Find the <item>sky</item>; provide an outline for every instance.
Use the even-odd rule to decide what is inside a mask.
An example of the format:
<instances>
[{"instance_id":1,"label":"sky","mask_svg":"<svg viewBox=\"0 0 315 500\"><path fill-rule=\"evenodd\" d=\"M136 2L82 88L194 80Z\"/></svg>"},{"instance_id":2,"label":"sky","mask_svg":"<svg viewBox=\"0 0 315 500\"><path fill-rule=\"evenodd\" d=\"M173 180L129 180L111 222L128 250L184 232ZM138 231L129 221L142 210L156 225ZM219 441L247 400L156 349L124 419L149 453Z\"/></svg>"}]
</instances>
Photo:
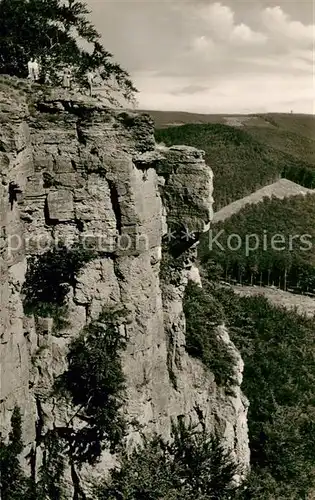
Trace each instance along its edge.
<instances>
[{"instance_id":1,"label":"sky","mask_svg":"<svg viewBox=\"0 0 315 500\"><path fill-rule=\"evenodd\" d=\"M314 113L315 80L314 73L315 2L311 0L223 0L219 2L206 0L87 0L91 13L91 19L101 33L104 46L114 55L116 61L129 72L139 92L137 97L139 109L164 110L177 110L204 113L236 113L279 112Z\"/></svg>"}]
</instances>

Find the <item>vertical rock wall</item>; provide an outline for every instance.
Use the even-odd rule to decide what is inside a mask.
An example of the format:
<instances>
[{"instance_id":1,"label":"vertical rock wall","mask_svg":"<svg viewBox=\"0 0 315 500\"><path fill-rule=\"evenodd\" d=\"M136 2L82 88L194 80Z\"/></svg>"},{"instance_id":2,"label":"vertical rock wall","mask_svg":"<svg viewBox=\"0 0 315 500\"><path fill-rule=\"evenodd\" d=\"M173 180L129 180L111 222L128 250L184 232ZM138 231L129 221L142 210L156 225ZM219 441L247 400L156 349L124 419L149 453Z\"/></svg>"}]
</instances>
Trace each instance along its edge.
<instances>
[{"instance_id":1,"label":"vertical rock wall","mask_svg":"<svg viewBox=\"0 0 315 500\"><path fill-rule=\"evenodd\" d=\"M231 397L217 387L212 376L198 361L190 359L185 350L185 321L182 309L183 293L188 276L184 272L181 286L172 289L163 305L159 274L163 234L167 233L166 212L170 220L184 224L192 231L201 231L210 222L212 211L212 171L204 162L202 153L190 147L156 148L153 133L153 124L150 117L106 109L101 103L55 91L46 96L32 90L32 106L27 87L10 80L0 86L0 183L1 347L1 392L0 401L1 429L5 437L8 432L11 414L15 404L20 406L23 416L25 452L26 457L32 452L35 457L35 469L41 463L37 436L56 426L66 424L71 417L72 408L59 408L50 393L54 378L65 370L67 349L70 342L90 320L96 318L105 305L124 306L129 314L124 329L128 347L122 358L127 382L128 401L126 411L129 421L138 421L146 432L155 430L165 435L169 435L171 418L185 415L219 429L242 466L248 467L246 404L240 389L242 362L235 349L239 384ZM23 313L21 290L27 266L27 256L43 253L56 239L69 245L76 241L89 241L98 252L97 257L82 270L69 294L69 325L56 335L50 318L26 318ZM176 339L176 390L170 379L169 366L169 335ZM139 441L139 431L130 425L129 442ZM193 268L188 273L198 279L198 270ZM74 493L69 477L69 498ZM105 468L107 456L97 469ZM226 330L220 332L229 343Z\"/></svg>"}]
</instances>

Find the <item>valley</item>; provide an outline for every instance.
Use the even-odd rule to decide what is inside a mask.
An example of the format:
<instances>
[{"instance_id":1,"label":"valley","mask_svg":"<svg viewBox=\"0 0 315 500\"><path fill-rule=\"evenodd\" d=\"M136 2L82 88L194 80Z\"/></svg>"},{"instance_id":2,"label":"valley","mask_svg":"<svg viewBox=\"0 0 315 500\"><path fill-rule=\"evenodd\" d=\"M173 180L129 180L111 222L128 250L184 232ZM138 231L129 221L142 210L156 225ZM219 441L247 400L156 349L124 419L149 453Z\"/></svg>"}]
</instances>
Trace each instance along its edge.
<instances>
[{"instance_id":1,"label":"valley","mask_svg":"<svg viewBox=\"0 0 315 500\"><path fill-rule=\"evenodd\" d=\"M202 235L198 249L199 264L202 271L203 285L214 321L219 311L234 343L240 352L245 363L243 389L250 402L248 419L252 471L244 498L252 500L300 500L313 498L315 486L313 476L314 454L308 446L313 440L315 394L313 389L315 294L315 146L315 117L299 115L214 116L161 113L154 113L157 122L156 139L169 146L182 140L204 150L207 163L213 168L215 209L210 231Z\"/></svg>"}]
</instances>

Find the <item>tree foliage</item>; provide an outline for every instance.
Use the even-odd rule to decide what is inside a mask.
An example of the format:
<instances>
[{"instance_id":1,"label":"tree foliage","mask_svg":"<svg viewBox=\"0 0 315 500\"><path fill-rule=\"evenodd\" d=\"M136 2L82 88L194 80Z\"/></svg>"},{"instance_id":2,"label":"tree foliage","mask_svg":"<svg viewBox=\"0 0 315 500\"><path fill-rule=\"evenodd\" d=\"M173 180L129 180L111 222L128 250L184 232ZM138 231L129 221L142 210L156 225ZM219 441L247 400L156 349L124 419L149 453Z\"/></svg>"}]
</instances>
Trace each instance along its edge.
<instances>
[{"instance_id":1,"label":"tree foliage","mask_svg":"<svg viewBox=\"0 0 315 500\"><path fill-rule=\"evenodd\" d=\"M43 451L43 459L42 464L39 470L39 478L38 483L33 485L36 500L58 500L62 498L62 493L64 489L65 456L64 452L65 448L61 440L59 439L57 431L55 429L48 432L44 438L42 443Z\"/></svg>"},{"instance_id":2,"label":"tree foliage","mask_svg":"<svg viewBox=\"0 0 315 500\"><path fill-rule=\"evenodd\" d=\"M96 488L95 499L101 500L189 500L193 498L197 500L226 500L235 497L237 489L233 482L233 478L238 472L238 467L231 458L229 453L221 445L218 438L213 436L206 431L197 430L191 425L187 426L180 420L177 425L173 425L172 438L169 442L157 435L150 438L144 438L143 444L138 446L130 455L126 451L121 454L119 468L112 470L110 479L104 482Z\"/></svg>"},{"instance_id":3,"label":"tree foliage","mask_svg":"<svg viewBox=\"0 0 315 500\"><path fill-rule=\"evenodd\" d=\"M186 322L186 350L192 356L199 358L210 371L214 374L216 382L221 386L226 387L232 386L235 382L234 377L234 370L235 360L232 352L219 336L217 327L222 324L223 319L222 310L218 301L209 294L205 289L201 288L195 283L189 282L186 288L184 297L183 306Z\"/></svg>"},{"instance_id":4,"label":"tree foliage","mask_svg":"<svg viewBox=\"0 0 315 500\"><path fill-rule=\"evenodd\" d=\"M96 256L93 251L84 248L79 243L70 248L64 245L52 248L41 255L30 257L24 285L22 291L24 295L24 299L23 304L25 313L44 317L48 316L54 318L57 325L61 327L65 324L63 317L66 316L67 310L66 298L70 290L70 286L74 286L75 282L76 276L83 266Z\"/></svg>"},{"instance_id":5,"label":"tree foliage","mask_svg":"<svg viewBox=\"0 0 315 500\"><path fill-rule=\"evenodd\" d=\"M265 199L256 205L249 205L239 212L228 219L213 226L209 234L203 235L199 251L199 255L206 269L210 266L208 271L210 277L213 270L213 261L221 268L221 278L234 280L243 284L272 285L291 291L302 293L306 292L315 293L315 261L314 254L315 232L315 214L314 210L315 198L314 194L309 194L282 199ZM238 248L236 239L229 244L229 238L233 235L237 235L241 244ZM245 239L249 238L249 246Z\"/></svg>"},{"instance_id":6,"label":"tree foliage","mask_svg":"<svg viewBox=\"0 0 315 500\"><path fill-rule=\"evenodd\" d=\"M22 422L20 409L15 406L11 419L11 430L9 434L9 439L7 444L2 439L0 442L0 492L1 500L22 500L22 498L28 500L29 486L19 461L19 457L23 450L22 431Z\"/></svg>"},{"instance_id":7,"label":"tree foliage","mask_svg":"<svg viewBox=\"0 0 315 500\"><path fill-rule=\"evenodd\" d=\"M75 416L81 423L79 429L75 430L71 424L66 428L58 430L59 436L65 440L71 460L80 463L86 462L93 463L99 458L103 449L109 447L113 452L121 441L125 430L125 420L120 410L124 402L125 379L123 373L120 353L125 347L125 342L120 334L117 319L121 312L117 311L113 312L104 311L96 321L91 322L71 345L68 356L68 370L56 381L56 388L60 395L69 397L76 410Z\"/></svg>"},{"instance_id":8,"label":"tree foliage","mask_svg":"<svg viewBox=\"0 0 315 500\"><path fill-rule=\"evenodd\" d=\"M1 32L0 47L0 72L21 77L27 77L27 62L31 57L36 58L40 61L43 75L48 75L53 84L60 84L60 72L65 68L71 68L74 81L80 86L87 86L87 71L94 71L110 89L116 88L120 90L125 98L129 99L133 96L135 89L126 71L113 61L112 54L105 50L101 43L101 37L89 19L89 11L85 2L77 0L0 0L0 28Z\"/></svg>"},{"instance_id":9,"label":"tree foliage","mask_svg":"<svg viewBox=\"0 0 315 500\"><path fill-rule=\"evenodd\" d=\"M264 186L272 183L284 177L310 188L315 187L315 174L314 163L305 158L302 154L298 157L290 154L288 150L280 151L265 142L258 140L261 129L257 127L257 133L254 138L247 127L242 130L222 124L210 123L206 124L189 124L162 129L155 132L156 140L163 143L167 146L185 144L199 148L205 151L205 161L214 171L214 206L217 211L232 202L243 197ZM308 140L305 149L313 154L314 148L314 141ZM299 145L308 139L296 135L294 144ZM290 145L292 150L293 145L291 140Z\"/></svg>"},{"instance_id":10,"label":"tree foliage","mask_svg":"<svg viewBox=\"0 0 315 500\"><path fill-rule=\"evenodd\" d=\"M214 287L212 293L224 309L225 319L231 338L241 352L245 364L243 389L250 402L248 417L251 454L252 471L245 499L305 499L315 485L315 444L314 437L315 415L315 365L314 361L315 343L315 334L314 319L299 316L296 312L274 307L263 297L239 297L227 288Z\"/></svg>"}]
</instances>

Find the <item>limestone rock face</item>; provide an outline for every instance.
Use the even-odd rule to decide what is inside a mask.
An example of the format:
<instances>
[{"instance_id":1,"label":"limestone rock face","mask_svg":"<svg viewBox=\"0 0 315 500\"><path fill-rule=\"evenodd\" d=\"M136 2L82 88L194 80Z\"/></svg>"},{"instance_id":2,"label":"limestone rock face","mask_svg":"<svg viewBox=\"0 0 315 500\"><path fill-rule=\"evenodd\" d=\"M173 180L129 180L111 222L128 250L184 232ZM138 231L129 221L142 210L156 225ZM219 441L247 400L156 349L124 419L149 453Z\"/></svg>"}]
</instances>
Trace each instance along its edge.
<instances>
[{"instance_id":1,"label":"limestone rock face","mask_svg":"<svg viewBox=\"0 0 315 500\"><path fill-rule=\"evenodd\" d=\"M126 378L128 399L125 410L129 422L137 421L145 432L157 431L166 436L170 433L171 418L185 415L219 430L241 465L246 468L249 463L246 422L247 404L241 392L242 360L234 347L239 381L232 396L217 388L213 377L198 361L190 359L185 350L185 320L182 307L183 292L188 279L199 280L198 269L193 266L184 273L181 285L170 290L168 300L162 301L160 274L162 238L167 232L166 219L186 226L191 231L202 231L210 222L212 215L212 171L204 162L202 151L187 147L157 148L154 141L154 126L150 116L105 108L100 102L55 91L45 95L38 86L31 89L31 105L28 86L8 78L0 84L0 262L1 281L0 338L1 375L0 420L2 435L7 436L13 407L17 404L22 410L26 465L30 468L27 456L33 452L32 468L35 475L41 462L39 437L55 426L69 424L74 409L56 406L51 390L55 378L66 369L66 357L69 344L91 319L96 319L104 306L124 306L128 311L128 321L123 326L128 347L123 355L123 366ZM96 257L82 269L68 295L69 323L56 335L51 319L24 316L22 290L29 256L42 254L55 241L71 246L75 241L88 242L96 252ZM87 478L103 471L112 463L109 455L105 453L102 460L95 469L86 468L77 473L73 484L73 473L69 475L65 498L75 498L78 480L87 489ZM129 435L130 446L141 438L138 429L130 424ZM170 379L170 362L177 379L176 389ZM229 343L228 332L222 327L221 336Z\"/></svg>"},{"instance_id":2,"label":"limestone rock face","mask_svg":"<svg viewBox=\"0 0 315 500\"><path fill-rule=\"evenodd\" d=\"M247 420L248 401L241 391L244 365L241 357L235 346L231 341L225 325L218 327L217 334L228 347L234 358L234 378L236 382L228 391L216 384L213 374L209 370L205 370L200 361L189 356L185 349L185 317L183 311L183 295L189 279L201 286L201 281L198 269L192 264L191 268L183 271L180 282L177 286L171 285L166 285L163 302L165 325L169 341L168 364L175 386L172 402L173 417L180 414L190 417L192 421L200 422L210 429L216 429L222 437L222 441L228 450L229 449L236 460L246 468L249 462L249 456Z\"/></svg>"},{"instance_id":3,"label":"limestone rock face","mask_svg":"<svg viewBox=\"0 0 315 500\"><path fill-rule=\"evenodd\" d=\"M204 152L188 146L173 146L169 148L165 148L160 146L158 150L161 154L162 158L157 161L156 170L166 180L162 189L163 199L167 210L169 223L174 226L181 224L186 227L189 231L200 232L205 231L213 216L213 200L212 196L213 190L213 175L211 169L205 165L204 156Z\"/></svg>"}]
</instances>

